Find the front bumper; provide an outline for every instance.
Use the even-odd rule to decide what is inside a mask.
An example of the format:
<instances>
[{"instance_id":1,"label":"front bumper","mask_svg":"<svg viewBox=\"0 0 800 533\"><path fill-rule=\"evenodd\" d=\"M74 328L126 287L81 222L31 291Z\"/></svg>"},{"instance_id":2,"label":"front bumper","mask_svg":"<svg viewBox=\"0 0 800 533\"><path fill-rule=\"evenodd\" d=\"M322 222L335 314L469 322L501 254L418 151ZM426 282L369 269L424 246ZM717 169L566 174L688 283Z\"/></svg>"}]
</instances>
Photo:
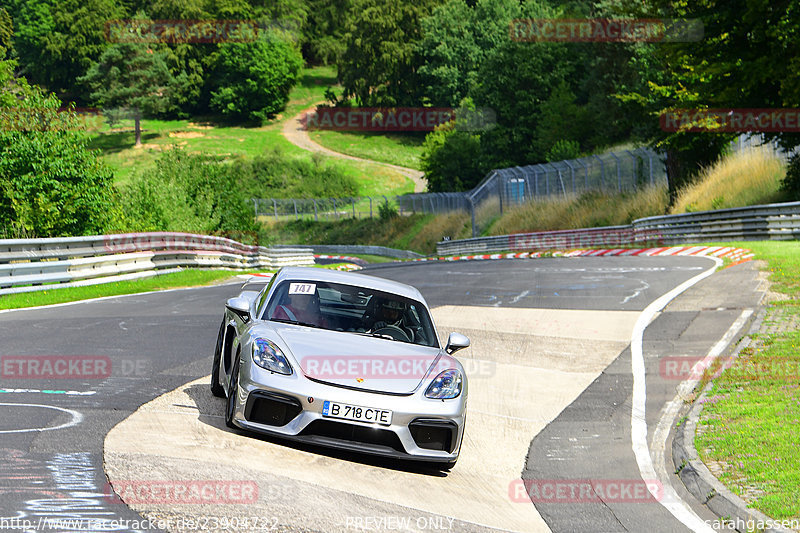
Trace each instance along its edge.
<instances>
[{"instance_id":1,"label":"front bumper","mask_svg":"<svg viewBox=\"0 0 800 533\"><path fill-rule=\"evenodd\" d=\"M464 429L466 398L466 390L457 398L449 400L434 400L425 398L423 387L409 395L392 395L346 388L318 382L296 373L286 376L271 373L245 360L241 367L234 420L235 425L243 429L311 444L387 457L446 463L455 461L459 454ZM391 425L384 425L329 418L322 415L323 404L325 400L392 411Z\"/></svg>"}]
</instances>

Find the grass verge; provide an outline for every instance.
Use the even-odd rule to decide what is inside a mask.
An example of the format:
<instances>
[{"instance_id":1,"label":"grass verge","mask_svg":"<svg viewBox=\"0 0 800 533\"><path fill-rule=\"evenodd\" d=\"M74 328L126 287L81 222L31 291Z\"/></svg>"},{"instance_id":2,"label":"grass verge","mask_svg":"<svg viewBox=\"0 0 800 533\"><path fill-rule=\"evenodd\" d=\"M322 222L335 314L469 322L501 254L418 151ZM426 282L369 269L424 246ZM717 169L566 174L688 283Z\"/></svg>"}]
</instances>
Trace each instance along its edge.
<instances>
[{"instance_id":1,"label":"grass verge","mask_svg":"<svg viewBox=\"0 0 800 533\"><path fill-rule=\"evenodd\" d=\"M357 157L391 164L413 169L420 170L420 156L423 149L424 135L416 134L391 134L360 132L349 132L326 130L309 131L310 138L315 142L334 151Z\"/></svg>"},{"instance_id":2,"label":"grass verge","mask_svg":"<svg viewBox=\"0 0 800 533\"><path fill-rule=\"evenodd\" d=\"M335 68L329 67L304 68L299 83L291 90L286 110L261 127L234 126L218 123L199 117L188 120L142 120L142 148L134 148L133 120L124 120L113 129L96 117L92 117L90 147L101 151L102 158L114 171L116 186L128 184L132 176L153 167L160 152L177 146L191 152L235 158L240 157L251 158L277 147L290 157L310 159L313 155L291 143L281 134L284 122L315 103L324 100L325 89L336 84ZM413 192L414 185L412 181L398 172L380 165L343 159L324 157L357 180L361 196L372 196Z\"/></svg>"},{"instance_id":3,"label":"grass verge","mask_svg":"<svg viewBox=\"0 0 800 533\"><path fill-rule=\"evenodd\" d=\"M772 284L771 290L786 297L770 305L764 326L750 347L743 350L732 366L715 379L701 414L695 444L703 462L721 465L720 480L753 507L776 519L800 519L800 449L797 445L800 426L800 329L800 246L800 242L742 242L725 244L752 249L757 258L766 262Z\"/></svg>"},{"instance_id":4,"label":"grass verge","mask_svg":"<svg viewBox=\"0 0 800 533\"><path fill-rule=\"evenodd\" d=\"M188 269L179 272L135 280L124 281L81 287L58 288L33 292L0 296L0 309L10 309L57 304L101 297L122 295L176 288L200 286L206 285L244 273L253 273L257 271L236 271Z\"/></svg>"}]
</instances>

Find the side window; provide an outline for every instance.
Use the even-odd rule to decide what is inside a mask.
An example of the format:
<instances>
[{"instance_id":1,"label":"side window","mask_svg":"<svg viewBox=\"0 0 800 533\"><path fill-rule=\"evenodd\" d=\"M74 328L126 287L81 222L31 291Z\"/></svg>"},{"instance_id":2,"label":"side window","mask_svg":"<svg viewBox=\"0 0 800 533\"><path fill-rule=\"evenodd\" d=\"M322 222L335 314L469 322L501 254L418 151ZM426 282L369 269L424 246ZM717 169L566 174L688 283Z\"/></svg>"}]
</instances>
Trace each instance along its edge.
<instances>
[{"instance_id":1,"label":"side window","mask_svg":"<svg viewBox=\"0 0 800 533\"><path fill-rule=\"evenodd\" d=\"M263 320L264 318L266 300L274 284L276 277L277 276L273 275L269 282L263 290L258 302L257 309L257 313Z\"/></svg>"}]
</instances>

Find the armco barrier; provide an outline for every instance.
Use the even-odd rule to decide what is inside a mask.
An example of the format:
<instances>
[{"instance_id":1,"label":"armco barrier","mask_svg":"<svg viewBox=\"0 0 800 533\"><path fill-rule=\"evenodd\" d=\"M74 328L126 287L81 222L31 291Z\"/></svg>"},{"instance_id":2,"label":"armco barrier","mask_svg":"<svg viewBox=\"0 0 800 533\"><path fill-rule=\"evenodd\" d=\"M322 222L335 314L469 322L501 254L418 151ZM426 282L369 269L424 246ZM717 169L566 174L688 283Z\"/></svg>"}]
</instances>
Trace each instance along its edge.
<instances>
[{"instance_id":1,"label":"armco barrier","mask_svg":"<svg viewBox=\"0 0 800 533\"><path fill-rule=\"evenodd\" d=\"M646 244L652 245L706 242L718 240L795 240L800 238L800 202L792 202L673 215L651 217L635 220L631 225L569 230L526 233L438 242L437 250L438 255L464 254L518 250L586 248L608 248Z\"/></svg>"},{"instance_id":2,"label":"armco barrier","mask_svg":"<svg viewBox=\"0 0 800 533\"><path fill-rule=\"evenodd\" d=\"M348 255L373 255L391 257L398 259L414 259L422 257L422 255L412 251L390 248L382 246L364 245L315 245L308 245L313 248L315 254Z\"/></svg>"},{"instance_id":3,"label":"armco barrier","mask_svg":"<svg viewBox=\"0 0 800 533\"><path fill-rule=\"evenodd\" d=\"M156 232L144 233L62 238L0 240L0 294L24 292L114 281L175 270L182 267L203 268L254 269L262 268L273 269L285 266L312 265L314 261L312 249L301 247L268 248L243 244L226 238L193 234Z\"/></svg>"},{"instance_id":4,"label":"armco barrier","mask_svg":"<svg viewBox=\"0 0 800 533\"><path fill-rule=\"evenodd\" d=\"M637 231L644 230L654 234L659 234L664 244L699 242L714 240L795 240L800 238L800 201L791 203L773 204L690 213L678 215L671 215L651 217L636 220L631 224Z\"/></svg>"}]
</instances>

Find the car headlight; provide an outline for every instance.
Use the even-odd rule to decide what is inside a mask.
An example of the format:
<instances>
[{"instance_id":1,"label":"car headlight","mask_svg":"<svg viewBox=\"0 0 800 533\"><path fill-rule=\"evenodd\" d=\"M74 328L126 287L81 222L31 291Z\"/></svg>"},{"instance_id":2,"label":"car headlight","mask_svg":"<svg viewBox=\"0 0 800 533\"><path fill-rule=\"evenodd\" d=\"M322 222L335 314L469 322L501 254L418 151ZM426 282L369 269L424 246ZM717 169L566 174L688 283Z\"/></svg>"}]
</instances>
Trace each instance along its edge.
<instances>
[{"instance_id":1,"label":"car headlight","mask_svg":"<svg viewBox=\"0 0 800 533\"><path fill-rule=\"evenodd\" d=\"M275 344L268 340L260 338L256 338L252 345L252 357L254 362L259 366L267 370L281 374L288 375L292 374L292 369L283 353Z\"/></svg>"},{"instance_id":2,"label":"car headlight","mask_svg":"<svg viewBox=\"0 0 800 533\"><path fill-rule=\"evenodd\" d=\"M449 369L442 372L434 379L425 392L425 397L433 399L451 399L459 396L462 391L463 379L460 371L456 369Z\"/></svg>"}]
</instances>

